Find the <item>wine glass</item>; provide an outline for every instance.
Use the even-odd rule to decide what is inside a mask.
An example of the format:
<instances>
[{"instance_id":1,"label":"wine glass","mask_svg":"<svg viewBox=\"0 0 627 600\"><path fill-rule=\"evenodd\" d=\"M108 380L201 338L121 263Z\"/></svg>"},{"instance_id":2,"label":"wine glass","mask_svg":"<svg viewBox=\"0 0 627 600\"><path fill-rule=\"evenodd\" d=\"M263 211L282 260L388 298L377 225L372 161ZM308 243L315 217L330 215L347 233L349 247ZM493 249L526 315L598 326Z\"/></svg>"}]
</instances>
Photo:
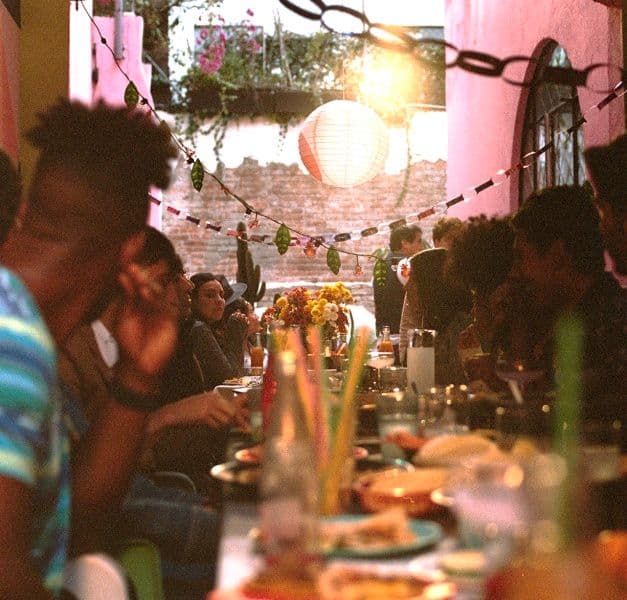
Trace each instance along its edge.
<instances>
[{"instance_id":1,"label":"wine glass","mask_svg":"<svg viewBox=\"0 0 627 600\"><path fill-rule=\"evenodd\" d=\"M524 433L528 434L533 433L534 437L542 434L538 418L543 416L543 412L538 412L536 406L530 406L526 399L529 386L543 378L545 370L542 364L537 360L531 357L522 357L500 352L497 356L495 367L495 375L507 383L514 400L513 404L500 404L495 411L495 428L501 436L501 443L506 445L512 440L511 436Z\"/></svg>"},{"instance_id":2,"label":"wine glass","mask_svg":"<svg viewBox=\"0 0 627 600\"><path fill-rule=\"evenodd\" d=\"M517 404L524 404L524 396L529 385L541 379L545 373L545 369L538 360L528 356L514 356L505 352L498 352L495 368L495 374L508 385Z\"/></svg>"},{"instance_id":3,"label":"wine glass","mask_svg":"<svg viewBox=\"0 0 627 600\"><path fill-rule=\"evenodd\" d=\"M380 373L381 369L393 366L395 358L393 352L370 351L366 364L370 368L376 369L377 373L377 384L378 386L381 380Z\"/></svg>"}]
</instances>

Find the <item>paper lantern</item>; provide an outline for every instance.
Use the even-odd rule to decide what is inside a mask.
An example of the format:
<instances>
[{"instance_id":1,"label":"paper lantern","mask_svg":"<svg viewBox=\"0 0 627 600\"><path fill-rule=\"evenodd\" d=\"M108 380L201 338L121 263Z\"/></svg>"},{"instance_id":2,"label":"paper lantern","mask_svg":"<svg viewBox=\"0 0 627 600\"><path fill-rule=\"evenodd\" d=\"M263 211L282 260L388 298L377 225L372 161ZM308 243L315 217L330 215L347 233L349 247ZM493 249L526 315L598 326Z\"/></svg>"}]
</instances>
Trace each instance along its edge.
<instances>
[{"instance_id":1,"label":"paper lantern","mask_svg":"<svg viewBox=\"0 0 627 600\"><path fill-rule=\"evenodd\" d=\"M315 179L332 186L346 188L365 183L382 171L388 152L388 130L380 117L371 109L354 101L334 100L319 107L310 114L304 122L299 135L299 150L302 161L309 172Z\"/></svg>"}]
</instances>

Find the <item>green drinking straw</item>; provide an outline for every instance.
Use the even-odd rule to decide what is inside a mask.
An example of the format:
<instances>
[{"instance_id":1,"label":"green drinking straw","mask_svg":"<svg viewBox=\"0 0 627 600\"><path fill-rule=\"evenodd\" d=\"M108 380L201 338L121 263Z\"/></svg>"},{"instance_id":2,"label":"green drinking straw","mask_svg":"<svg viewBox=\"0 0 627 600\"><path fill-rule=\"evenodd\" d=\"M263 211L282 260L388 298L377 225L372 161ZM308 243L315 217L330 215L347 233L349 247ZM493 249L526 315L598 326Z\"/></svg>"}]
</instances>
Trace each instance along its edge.
<instances>
[{"instance_id":1,"label":"green drinking straw","mask_svg":"<svg viewBox=\"0 0 627 600\"><path fill-rule=\"evenodd\" d=\"M578 442L581 406L583 349L584 328L580 317L569 311L559 318L556 328L556 377L557 381L556 412L553 443L554 450L565 459L567 473L559 489L557 501L558 512L557 517L562 547L566 548L572 545L576 537L575 509L578 461Z\"/></svg>"}]
</instances>

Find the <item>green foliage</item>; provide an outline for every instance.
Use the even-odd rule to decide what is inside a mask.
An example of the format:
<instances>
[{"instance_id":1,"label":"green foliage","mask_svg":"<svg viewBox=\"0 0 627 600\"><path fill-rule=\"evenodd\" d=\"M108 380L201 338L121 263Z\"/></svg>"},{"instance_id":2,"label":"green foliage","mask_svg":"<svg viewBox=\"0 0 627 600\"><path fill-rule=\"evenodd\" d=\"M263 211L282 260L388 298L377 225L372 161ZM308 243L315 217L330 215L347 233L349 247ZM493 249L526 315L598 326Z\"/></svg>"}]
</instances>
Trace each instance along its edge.
<instances>
[{"instance_id":1,"label":"green foliage","mask_svg":"<svg viewBox=\"0 0 627 600\"><path fill-rule=\"evenodd\" d=\"M282 255L286 253L289 247L291 240L291 234L289 230L285 224L281 224L277 231L274 241L277 247L278 252Z\"/></svg>"},{"instance_id":2,"label":"green foliage","mask_svg":"<svg viewBox=\"0 0 627 600\"><path fill-rule=\"evenodd\" d=\"M139 100L139 94L137 89L134 83L131 80L125 88L124 96L124 100L128 108L133 108L138 104Z\"/></svg>"},{"instance_id":3,"label":"green foliage","mask_svg":"<svg viewBox=\"0 0 627 600\"><path fill-rule=\"evenodd\" d=\"M240 235L237 240L237 259L238 267L236 277L236 281L247 284L247 289L243 296L247 300L254 306L258 302L262 299L265 294L266 288L266 283L261 281L260 266L254 264L251 252L247 241L246 224L240 221L237 226L237 231Z\"/></svg>"},{"instance_id":4,"label":"green foliage","mask_svg":"<svg viewBox=\"0 0 627 600\"><path fill-rule=\"evenodd\" d=\"M198 159L196 159L193 164L191 171L191 178L193 186L198 192L202 189L204 177L204 168L202 162Z\"/></svg>"},{"instance_id":5,"label":"green foliage","mask_svg":"<svg viewBox=\"0 0 627 600\"><path fill-rule=\"evenodd\" d=\"M379 248L373 253L376 257L373 272L374 285L377 287L385 287L387 283L387 267L385 261L389 253L389 249L383 248Z\"/></svg>"},{"instance_id":6,"label":"green foliage","mask_svg":"<svg viewBox=\"0 0 627 600\"><path fill-rule=\"evenodd\" d=\"M339 273L341 266L341 261L339 253L336 248L332 246L333 247L328 248L327 253L326 259L327 265L332 272L336 275Z\"/></svg>"}]
</instances>

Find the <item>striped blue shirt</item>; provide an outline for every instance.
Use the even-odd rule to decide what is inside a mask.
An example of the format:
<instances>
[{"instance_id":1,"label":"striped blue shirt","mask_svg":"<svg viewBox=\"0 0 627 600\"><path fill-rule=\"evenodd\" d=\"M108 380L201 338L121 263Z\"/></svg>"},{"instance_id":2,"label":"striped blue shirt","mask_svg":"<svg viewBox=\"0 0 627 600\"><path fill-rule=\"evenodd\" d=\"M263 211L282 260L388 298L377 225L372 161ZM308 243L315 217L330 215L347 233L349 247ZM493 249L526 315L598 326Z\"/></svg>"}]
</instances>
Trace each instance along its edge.
<instances>
[{"instance_id":1,"label":"striped blue shirt","mask_svg":"<svg viewBox=\"0 0 627 600\"><path fill-rule=\"evenodd\" d=\"M56 371L56 353L53 340L29 292L17 277L0 266L0 475L18 480L32 489L34 512L31 527L31 556L34 568L40 573L45 587L56 593L61 587L69 533L70 499L69 445L61 410Z\"/></svg>"}]
</instances>

